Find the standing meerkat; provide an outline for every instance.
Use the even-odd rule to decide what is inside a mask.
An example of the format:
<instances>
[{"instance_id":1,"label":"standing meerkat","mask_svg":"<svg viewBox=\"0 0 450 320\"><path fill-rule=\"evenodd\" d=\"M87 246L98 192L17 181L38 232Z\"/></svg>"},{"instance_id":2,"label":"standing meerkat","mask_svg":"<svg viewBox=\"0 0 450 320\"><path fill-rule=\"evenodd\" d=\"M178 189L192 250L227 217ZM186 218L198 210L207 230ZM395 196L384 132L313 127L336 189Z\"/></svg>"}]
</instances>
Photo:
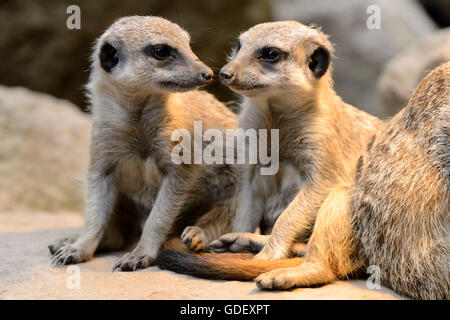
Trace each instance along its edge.
<instances>
[{"instance_id":1,"label":"standing meerkat","mask_svg":"<svg viewBox=\"0 0 450 320\"><path fill-rule=\"evenodd\" d=\"M239 128L278 129L280 170L273 176L260 176L255 165L242 166L238 188L240 192L233 228L234 233L225 235L210 245L214 250L240 252L245 251L258 252L256 260L281 259L306 250L300 243L306 243L312 234L317 215L331 191L338 185L352 181L357 161L371 137L382 124L380 120L342 101L333 88L330 63L334 47L320 30L292 21L258 24L241 35L229 61L220 72L221 81L243 96L242 109L239 119ZM251 234L262 219L275 224L271 236ZM261 273L251 273L251 267L246 279L252 278ZM164 255L160 255L161 266L165 267ZM186 263L181 270L191 267ZM173 264L167 268L176 268ZM246 270L242 265L241 272Z\"/></svg>"},{"instance_id":2,"label":"standing meerkat","mask_svg":"<svg viewBox=\"0 0 450 320\"><path fill-rule=\"evenodd\" d=\"M429 74L418 86L405 109L383 126L376 121L379 130L370 130L372 136L367 144L356 153L347 175L338 179L318 208L312 232L303 258L274 260L287 257L285 248L293 243L293 239L304 234L304 216L307 212L301 203L292 202L276 223L270 240L249 234L228 234L219 240L233 251L262 251L253 259L245 260L238 256L203 255L199 256L167 251L161 253L158 264L177 271L208 278L248 280L254 278L260 289L285 289L325 284L338 279L345 279L365 271L369 265L379 266L382 283L400 294L417 299L450 299L450 76L450 63L446 63ZM358 122L345 122L341 123L337 132L360 127ZM350 140L343 150L350 150L359 137L355 135L354 142ZM280 34L278 26L284 23L274 23L271 34ZM327 138L337 140L341 139L338 134ZM336 119L343 119L340 113L334 113ZM293 38L292 34L283 33L289 40ZM315 203L311 196L306 203ZM340 158L336 152L334 161ZM299 41L307 46L308 41Z\"/></svg>"},{"instance_id":3,"label":"standing meerkat","mask_svg":"<svg viewBox=\"0 0 450 320\"><path fill-rule=\"evenodd\" d=\"M116 264L113 269L125 271L144 268L153 263L160 248L170 235L180 233L186 225L181 239L193 250L201 250L211 241L228 230L231 219L230 199L232 195L235 182L235 173L228 165L176 164L171 160L171 150L178 141L172 141L171 136L175 129L185 129L193 136L194 121L202 121L202 127L223 130L236 127L236 116L220 102L207 92L193 90L212 81L212 71L191 51L189 34L177 25L159 17L130 16L119 19L99 38L92 56L91 76L87 87L92 107L93 127L92 131L90 161L86 192L86 221L80 237L61 240L49 246L54 264L78 263L89 260L96 250L113 250L122 249L140 238L136 247Z\"/></svg>"}]
</instances>

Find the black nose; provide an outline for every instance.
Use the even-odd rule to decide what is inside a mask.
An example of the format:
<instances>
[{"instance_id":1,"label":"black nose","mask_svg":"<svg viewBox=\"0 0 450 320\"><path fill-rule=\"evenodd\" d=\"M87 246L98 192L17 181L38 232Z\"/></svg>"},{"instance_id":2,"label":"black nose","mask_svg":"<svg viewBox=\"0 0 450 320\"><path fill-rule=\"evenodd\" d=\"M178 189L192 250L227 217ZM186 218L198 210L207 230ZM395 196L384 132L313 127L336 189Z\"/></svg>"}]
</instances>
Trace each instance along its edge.
<instances>
[{"instance_id":1,"label":"black nose","mask_svg":"<svg viewBox=\"0 0 450 320\"><path fill-rule=\"evenodd\" d=\"M229 81L233 79L234 77L234 73L226 72L228 71L221 70L219 74L220 79L222 80Z\"/></svg>"},{"instance_id":2,"label":"black nose","mask_svg":"<svg viewBox=\"0 0 450 320\"><path fill-rule=\"evenodd\" d=\"M211 80L213 75L212 74L211 72L205 72L201 74L203 75L202 76L204 80L209 81Z\"/></svg>"}]
</instances>

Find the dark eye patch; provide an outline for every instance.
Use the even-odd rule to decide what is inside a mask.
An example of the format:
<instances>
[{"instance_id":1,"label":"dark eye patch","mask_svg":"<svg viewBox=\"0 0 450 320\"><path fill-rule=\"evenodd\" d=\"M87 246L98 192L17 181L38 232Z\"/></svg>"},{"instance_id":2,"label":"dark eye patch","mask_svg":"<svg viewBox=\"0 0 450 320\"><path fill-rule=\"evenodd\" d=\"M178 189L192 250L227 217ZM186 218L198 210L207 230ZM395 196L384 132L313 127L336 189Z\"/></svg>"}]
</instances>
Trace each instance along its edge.
<instances>
[{"instance_id":1,"label":"dark eye patch","mask_svg":"<svg viewBox=\"0 0 450 320\"><path fill-rule=\"evenodd\" d=\"M257 58L260 60L271 63L274 63L281 59L285 54L283 51L275 47L263 47L265 48L260 49L257 54Z\"/></svg>"},{"instance_id":2,"label":"dark eye patch","mask_svg":"<svg viewBox=\"0 0 450 320\"><path fill-rule=\"evenodd\" d=\"M239 40L235 40L233 43L234 52L237 53L241 48L241 42Z\"/></svg>"},{"instance_id":3,"label":"dark eye patch","mask_svg":"<svg viewBox=\"0 0 450 320\"><path fill-rule=\"evenodd\" d=\"M144 54L148 56L152 57L158 60L163 60L176 57L176 50L173 48L165 44L158 44L154 45L149 45L144 48Z\"/></svg>"}]
</instances>

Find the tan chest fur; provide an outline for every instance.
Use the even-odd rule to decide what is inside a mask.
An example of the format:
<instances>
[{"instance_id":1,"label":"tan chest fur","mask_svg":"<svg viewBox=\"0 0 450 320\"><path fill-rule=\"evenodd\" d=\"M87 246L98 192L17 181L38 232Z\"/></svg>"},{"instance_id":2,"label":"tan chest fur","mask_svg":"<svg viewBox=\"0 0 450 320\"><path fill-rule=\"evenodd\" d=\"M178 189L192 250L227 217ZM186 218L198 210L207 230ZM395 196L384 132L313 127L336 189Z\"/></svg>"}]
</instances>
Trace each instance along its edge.
<instances>
[{"instance_id":1,"label":"tan chest fur","mask_svg":"<svg viewBox=\"0 0 450 320\"><path fill-rule=\"evenodd\" d=\"M155 200L163 179L164 175L152 157L142 159L136 156L129 156L123 158L118 161L116 168L113 174L116 185L119 191L126 195L140 204L151 209Z\"/></svg>"},{"instance_id":2,"label":"tan chest fur","mask_svg":"<svg viewBox=\"0 0 450 320\"><path fill-rule=\"evenodd\" d=\"M292 201L295 196L304 186L304 179L301 177L296 168L291 162L286 160L280 162L278 174L272 175L259 175L260 170L259 166L253 166L250 170L250 177L252 194L257 204L263 207L263 216L267 225L273 225L278 216L282 213L286 206Z\"/></svg>"}]
</instances>

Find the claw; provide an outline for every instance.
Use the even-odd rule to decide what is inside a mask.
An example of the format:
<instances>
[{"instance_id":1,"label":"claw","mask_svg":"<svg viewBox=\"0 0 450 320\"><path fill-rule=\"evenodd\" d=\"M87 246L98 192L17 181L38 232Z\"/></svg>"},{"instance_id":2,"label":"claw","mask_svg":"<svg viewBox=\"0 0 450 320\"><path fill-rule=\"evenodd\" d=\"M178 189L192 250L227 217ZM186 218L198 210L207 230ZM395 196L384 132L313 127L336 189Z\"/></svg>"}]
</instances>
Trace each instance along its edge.
<instances>
[{"instance_id":1,"label":"claw","mask_svg":"<svg viewBox=\"0 0 450 320\"><path fill-rule=\"evenodd\" d=\"M61 261L61 258L63 253L61 249L57 251L57 254L56 252L54 256L53 254L52 261L51 261L52 263L52 267L55 267L59 265Z\"/></svg>"},{"instance_id":2,"label":"claw","mask_svg":"<svg viewBox=\"0 0 450 320\"><path fill-rule=\"evenodd\" d=\"M139 261L134 265L133 270L134 271L138 269L141 269L144 265L143 261Z\"/></svg>"},{"instance_id":3,"label":"claw","mask_svg":"<svg viewBox=\"0 0 450 320\"><path fill-rule=\"evenodd\" d=\"M62 265L71 264L73 261L73 256L71 255L69 255L63 260Z\"/></svg>"},{"instance_id":4,"label":"claw","mask_svg":"<svg viewBox=\"0 0 450 320\"><path fill-rule=\"evenodd\" d=\"M52 245L48 245L48 249L49 249L51 255L53 255L55 251L55 247Z\"/></svg>"},{"instance_id":5,"label":"claw","mask_svg":"<svg viewBox=\"0 0 450 320\"><path fill-rule=\"evenodd\" d=\"M115 262L117 263L113 266L112 271L113 272L121 271L122 264L119 260L119 262Z\"/></svg>"}]
</instances>

